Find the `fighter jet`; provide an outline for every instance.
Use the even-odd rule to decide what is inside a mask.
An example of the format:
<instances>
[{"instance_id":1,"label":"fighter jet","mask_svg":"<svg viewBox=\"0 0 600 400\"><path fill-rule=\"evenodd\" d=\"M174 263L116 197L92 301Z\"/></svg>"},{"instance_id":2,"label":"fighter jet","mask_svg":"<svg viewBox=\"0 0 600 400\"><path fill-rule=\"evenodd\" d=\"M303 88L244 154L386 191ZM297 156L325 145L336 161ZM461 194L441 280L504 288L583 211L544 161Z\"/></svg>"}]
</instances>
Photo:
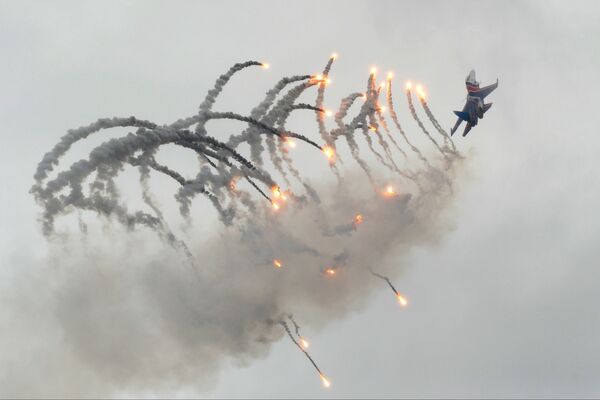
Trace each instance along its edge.
<instances>
[{"instance_id":1,"label":"fighter jet","mask_svg":"<svg viewBox=\"0 0 600 400\"><path fill-rule=\"evenodd\" d=\"M453 135L463 121L468 122L463 132L463 138L470 131L472 127L477 125L478 119L483 118L484 114L492 105L492 103L484 103L484 98L497 88L498 84L498 80L494 84L480 88L479 83L476 79L474 70L471 70L465 81L468 93L467 97L467 101L462 111L453 111L458 117L457 122L451 130L451 135Z\"/></svg>"}]
</instances>

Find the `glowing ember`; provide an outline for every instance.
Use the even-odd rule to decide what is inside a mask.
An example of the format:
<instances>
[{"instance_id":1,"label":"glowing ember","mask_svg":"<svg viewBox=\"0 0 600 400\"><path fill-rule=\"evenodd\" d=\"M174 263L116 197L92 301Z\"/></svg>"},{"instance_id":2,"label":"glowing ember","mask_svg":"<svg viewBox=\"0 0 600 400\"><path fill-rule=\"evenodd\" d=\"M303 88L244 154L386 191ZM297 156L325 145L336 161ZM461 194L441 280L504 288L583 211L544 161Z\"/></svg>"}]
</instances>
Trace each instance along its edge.
<instances>
[{"instance_id":1,"label":"glowing ember","mask_svg":"<svg viewBox=\"0 0 600 400\"><path fill-rule=\"evenodd\" d=\"M416 90L420 98L421 97L423 100L425 97L425 92L422 86L421 85L417 85L416 88Z\"/></svg>"},{"instance_id":2,"label":"glowing ember","mask_svg":"<svg viewBox=\"0 0 600 400\"><path fill-rule=\"evenodd\" d=\"M374 75L375 74L377 73L377 69L374 65L373 67L371 67L370 73Z\"/></svg>"},{"instance_id":3,"label":"glowing ember","mask_svg":"<svg viewBox=\"0 0 600 400\"><path fill-rule=\"evenodd\" d=\"M270 64L266 63L263 63L261 64L262 68L267 69L271 68L270 67Z\"/></svg>"},{"instance_id":4,"label":"glowing ember","mask_svg":"<svg viewBox=\"0 0 600 400\"><path fill-rule=\"evenodd\" d=\"M326 116L331 117L333 114L334 113L330 110L325 110L325 112Z\"/></svg>"},{"instance_id":5,"label":"glowing ember","mask_svg":"<svg viewBox=\"0 0 600 400\"><path fill-rule=\"evenodd\" d=\"M408 303L407 299L400 294L399 293L396 295L399 303L402 307L406 307Z\"/></svg>"},{"instance_id":6,"label":"glowing ember","mask_svg":"<svg viewBox=\"0 0 600 400\"><path fill-rule=\"evenodd\" d=\"M322 381L325 388L329 388L331 385L330 381L323 375L320 375Z\"/></svg>"},{"instance_id":7,"label":"glowing ember","mask_svg":"<svg viewBox=\"0 0 600 400\"><path fill-rule=\"evenodd\" d=\"M379 111L382 113L384 113L386 111L386 107L380 107Z\"/></svg>"},{"instance_id":8,"label":"glowing ember","mask_svg":"<svg viewBox=\"0 0 600 400\"><path fill-rule=\"evenodd\" d=\"M333 53L331 56L332 59L335 60L338 58L338 54L337 53Z\"/></svg>"},{"instance_id":9,"label":"glowing ember","mask_svg":"<svg viewBox=\"0 0 600 400\"><path fill-rule=\"evenodd\" d=\"M380 86L381 89L385 88L386 84L385 82L381 82L379 86Z\"/></svg>"},{"instance_id":10,"label":"glowing ember","mask_svg":"<svg viewBox=\"0 0 600 400\"><path fill-rule=\"evenodd\" d=\"M282 262L280 260L276 259L274 259L273 262L274 266L278 268L281 268L282 266Z\"/></svg>"},{"instance_id":11,"label":"glowing ember","mask_svg":"<svg viewBox=\"0 0 600 400\"><path fill-rule=\"evenodd\" d=\"M277 186L273 186L272 189L273 195L276 199L277 198L281 197L282 194L280 188Z\"/></svg>"},{"instance_id":12,"label":"glowing ember","mask_svg":"<svg viewBox=\"0 0 600 400\"><path fill-rule=\"evenodd\" d=\"M303 338L300 338L300 342L301 346L305 349L309 348L310 344L308 341Z\"/></svg>"},{"instance_id":13,"label":"glowing ember","mask_svg":"<svg viewBox=\"0 0 600 400\"><path fill-rule=\"evenodd\" d=\"M410 81L406 83L406 88L407 90L411 90L412 88L412 84Z\"/></svg>"},{"instance_id":14,"label":"glowing ember","mask_svg":"<svg viewBox=\"0 0 600 400\"><path fill-rule=\"evenodd\" d=\"M330 161L331 161L334 159L335 153L334 149L332 147L328 146L324 146L322 149L323 152Z\"/></svg>"},{"instance_id":15,"label":"glowing ember","mask_svg":"<svg viewBox=\"0 0 600 400\"><path fill-rule=\"evenodd\" d=\"M387 77L388 80L391 80L393 78L393 74L392 72L388 72Z\"/></svg>"},{"instance_id":16,"label":"glowing ember","mask_svg":"<svg viewBox=\"0 0 600 400\"><path fill-rule=\"evenodd\" d=\"M363 100L366 100L367 98L367 94L365 93L363 93L361 97L362 97Z\"/></svg>"},{"instance_id":17,"label":"glowing ember","mask_svg":"<svg viewBox=\"0 0 600 400\"><path fill-rule=\"evenodd\" d=\"M388 196L392 196L396 194L395 190L394 189L391 185L389 185L386 187L385 194Z\"/></svg>"},{"instance_id":18,"label":"glowing ember","mask_svg":"<svg viewBox=\"0 0 600 400\"><path fill-rule=\"evenodd\" d=\"M363 216L361 214L358 214L354 217L354 221L356 225L358 225L362 223L363 221Z\"/></svg>"},{"instance_id":19,"label":"glowing ember","mask_svg":"<svg viewBox=\"0 0 600 400\"><path fill-rule=\"evenodd\" d=\"M296 146L296 145L295 141L288 137L285 137L284 140L285 144L289 146L291 148L295 148Z\"/></svg>"},{"instance_id":20,"label":"glowing ember","mask_svg":"<svg viewBox=\"0 0 600 400\"><path fill-rule=\"evenodd\" d=\"M375 126L371 125L369 125L369 130L371 131L375 131L377 130Z\"/></svg>"},{"instance_id":21,"label":"glowing ember","mask_svg":"<svg viewBox=\"0 0 600 400\"><path fill-rule=\"evenodd\" d=\"M336 274L336 270L332 268L327 268L326 270L325 268L325 273L330 276L334 276Z\"/></svg>"},{"instance_id":22,"label":"glowing ember","mask_svg":"<svg viewBox=\"0 0 600 400\"><path fill-rule=\"evenodd\" d=\"M236 178L233 178L229 183L229 187L232 191L236 191L237 187L236 186L237 182Z\"/></svg>"},{"instance_id":23,"label":"glowing ember","mask_svg":"<svg viewBox=\"0 0 600 400\"><path fill-rule=\"evenodd\" d=\"M277 202L272 202L272 206L274 211L278 211L280 208L279 204L275 203Z\"/></svg>"}]
</instances>

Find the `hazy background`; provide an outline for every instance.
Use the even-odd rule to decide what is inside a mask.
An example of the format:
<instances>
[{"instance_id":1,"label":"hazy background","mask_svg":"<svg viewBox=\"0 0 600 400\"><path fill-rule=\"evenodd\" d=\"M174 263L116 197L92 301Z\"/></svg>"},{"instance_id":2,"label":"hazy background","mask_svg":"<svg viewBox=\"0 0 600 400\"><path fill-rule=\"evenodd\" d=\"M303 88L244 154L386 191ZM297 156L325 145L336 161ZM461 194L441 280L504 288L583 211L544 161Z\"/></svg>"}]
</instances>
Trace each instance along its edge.
<instances>
[{"instance_id":1,"label":"hazy background","mask_svg":"<svg viewBox=\"0 0 600 400\"><path fill-rule=\"evenodd\" d=\"M218 104L232 110L247 111L273 82L282 75L318 72L333 50L341 55L331 75L333 82L327 98L334 108L343 94L362 89L371 64L394 72L400 84L407 79L422 81L430 94L429 102L441 123L448 128L455 122L450 110L462 108L465 75L474 67L483 85L500 78L499 88L487 99L495 105L468 138L457 137L456 145L470 157L467 178L462 180L454 213L455 229L439 247L415 250L398 286L411 298L411 306L401 311L384 285L367 307L319 332L304 328L313 345L310 349L334 384L324 391L300 353L286 339L276 344L268 356L241 368L233 362L222 371L214 387L200 393L183 388L181 394L217 397L248 396L366 396L451 397L596 396L600 393L600 330L597 247L600 236L598 205L600 177L595 167L600 153L597 120L600 56L600 5L596 2L309 2L0 2L0 118L2 122L0 214L0 286L9 287L15 274L25 274L30 261L44 259L46 244L36 220L39 210L28 193L37 161L66 131L105 116L132 115L165 123L192 114L215 78L235 62L250 59L267 60L272 66L268 73L256 73L232 83ZM418 135L397 89L398 112L411 134ZM193 212L211 211L206 201L196 200ZM311 165L306 174L317 177L320 169Z\"/></svg>"}]
</instances>

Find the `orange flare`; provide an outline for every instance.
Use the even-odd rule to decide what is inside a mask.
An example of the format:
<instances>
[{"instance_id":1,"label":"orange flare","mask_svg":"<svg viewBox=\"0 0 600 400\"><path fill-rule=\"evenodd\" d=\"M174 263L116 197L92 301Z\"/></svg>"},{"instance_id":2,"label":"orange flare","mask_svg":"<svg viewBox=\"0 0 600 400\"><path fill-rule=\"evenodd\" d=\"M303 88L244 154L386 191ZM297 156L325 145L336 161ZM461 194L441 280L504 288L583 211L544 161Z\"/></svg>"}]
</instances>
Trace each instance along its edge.
<instances>
[{"instance_id":1,"label":"orange flare","mask_svg":"<svg viewBox=\"0 0 600 400\"><path fill-rule=\"evenodd\" d=\"M282 262L280 261L281 260L275 259L274 258L273 263L276 268L281 268L282 266Z\"/></svg>"},{"instance_id":2,"label":"orange flare","mask_svg":"<svg viewBox=\"0 0 600 400\"><path fill-rule=\"evenodd\" d=\"M331 385L330 381L323 375L321 374L320 376L322 381L325 388L329 388Z\"/></svg>"},{"instance_id":3,"label":"orange flare","mask_svg":"<svg viewBox=\"0 0 600 400\"><path fill-rule=\"evenodd\" d=\"M331 57L334 61L335 60L338 58L338 54L336 53L332 53Z\"/></svg>"},{"instance_id":4,"label":"orange flare","mask_svg":"<svg viewBox=\"0 0 600 400\"><path fill-rule=\"evenodd\" d=\"M232 191L236 191L237 187L236 186L237 182L235 178L233 178L229 183L229 187Z\"/></svg>"},{"instance_id":5,"label":"orange flare","mask_svg":"<svg viewBox=\"0 0 600 400\"><path fill-rule=\"evenodd\" d=\"M407 90L411 90L412 88L412 84L409 80L406 84L406 88Z\"/></svg>"},{"instance_id":6,"label":"orange flare","mask_svg":"<svg viewBox=\"0 0 600 400\"><path fill-rule=\"evenodd\" d=\"M330 276L334 276L336 274L336 270L332 268L327 268L325 271L326 274Z\"/></svg>"},{"instance_id":7,"label":"orange flare","mask_svg":"<svg viewBox=\"0 0 600 400\"><path fill-rule=\"evenodd\" d=\"M265 69L269 69L270 68L270 64L266 63L262 63L261 66L261 67Z\"/></svg>"},{"instance_id":8,"label":"orange flare","mask_svg":"<svg viewBox=\"0 0 600 400\"><path fill-rule=\"evenodd\" d=\"M305 349L309 348L310 344L308 341L301 337L300 339L300 343L303 348Z\"/></svg>"},{"instance_id":9,"label":"orange flare","mask_svg":"<svg viewBox=\"0 0 600 400\"><path fill-rule=\"evenodd\" d=\"M420 97L424 99L425 97L425 93L423 87L421 85L417 85L416 88L416 90L419 96Z\"/></svg>"},{"instance_id":10,"label":"orange flare","mask_svg":"<svg viewBox=\"0 0 600 400\"><path fill-rule=\"evenodd\" d=\"M403 307L406 307L408 303L407 299L400 294L398 293L396 296L400 305Z\"/></svg>"},{"instance_id":11,"label":"orange flare","mask_svg":"<svg viewBox=\"0 0 600 400\"><path fill-rule=\"evenodd\" d=\"M393 72L389 71L391 72L388 72L387 77L388 80L392 80L393 76Z\"/></svg>"},{"instance_id":12,"label":"orange flare","mask_svg":"<svg viewBox=\"0 0 600 400\"><path fill-rule=\"evenodd\" d=\"M273 185L272 190L274 197L278 198L281 197L281 192L279 187L278 186L274 186Z\"/></svg>"},{"instance_id":13,"label":"orange flare","mask_svg":"<svg viewBox=\"0 0 600 400\"><path fill-rule=\"evenodd\" d=\"M376 127L372 125L369 125L369 130L372 131L376 131Z\"/></svg>"},{"instance_id":14,"label":"orange flare","mask_svg":"<svg viewBox=\"0 0 600 400\"><path fill-rule=\"evenodd\" d=\"M361 214L358 214L354 217L354 221L356 225L358 225L362 223L363 221L363 216Z\"/></svg>"},{"instance_id":15,"label":"orange flare","mask_svg":"<svg viewBox=\"0 0 600 400\"><path fill-rule=\"evenodd\" d=\"M394 196L396 193L394 189L391 185L388 185L385 190L384 194L387 196Z\"/></svg>"},{"instance_id":16,"label":"orange flare","mask_svg":"<svg viewBox=\"0 0 600 400\"><path fill-rule=\"evenodd\" d=\"M381 89L385 88L386 84L385 82L381 82L379 86L380 86Z\"/></svg>"},{"instance_id":17,"label":"orange flare","mask_svg":"<svg viewBox=\"0 0 600 400\"><path fill-rule=\"evenodd\" d=\"M370 72L373 76L374 75L377 73L377 69L374 65L373 67L371 67Z\"/></svg>"},{"instance_id":18,"label":"orange flare","mask_svg":"<svg viewBox=\"0 0 600 400\"><path fill-rule=\"evenodd\" d=\"M386 111L386 107L380 107L379 110L382 114L383 113Z\"/></svg>"},{"instance_id":19,"label":"orange flare","mask_svg":"<svg viewBox=\"0 0 600 400\"><path fill-rule=\"evenodd\" d=\"M334 113L330 110L325 110L325 112L326 116L331 117L333 114Z\"/></svg>"},{"instance_id":20,"label":"orange flare","mask_svg":"<svg viewBox=\"0 0 600 400\"><path fill-rule=\"evenodd\" d=\"M284 137L283 141L284 139L285 144L292 148L294 148L296 147L296 143L290 138L288 137Z\"/></svg>"},{"instance_id":21,"label":"orange flare","mask_svg":"<svg viewBox=\"0 0 600 400\"><path fill-rule=\"evenodd\" d=\"M322 149L323 152L330 161L333 161L335 154L335 152L333 148L329 146L324 146Z\"/></svg>"},{"instance_id":22,"label":"orange flare","mask_svg":"<svg viewBox=\"0 0 600 400\"><path fill-rule=\"evenodd\" d=\"M277 202L272 202L273 209L274 211L278 211L280 208L279 204L275 203Z\"/></svg>"}]
</instances>

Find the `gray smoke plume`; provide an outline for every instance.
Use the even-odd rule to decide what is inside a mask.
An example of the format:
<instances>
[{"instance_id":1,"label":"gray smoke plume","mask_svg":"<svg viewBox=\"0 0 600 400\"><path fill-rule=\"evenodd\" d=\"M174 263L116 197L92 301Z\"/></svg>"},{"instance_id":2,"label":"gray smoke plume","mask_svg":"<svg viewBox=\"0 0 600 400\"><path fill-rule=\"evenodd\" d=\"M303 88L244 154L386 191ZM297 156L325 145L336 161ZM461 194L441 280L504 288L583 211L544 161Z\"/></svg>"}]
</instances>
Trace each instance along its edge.
<instances>
[{"instance_id":1,"label":"gray smoke plume","mask_svg":"<svg viewBox=\"0 0 600 400\"><path fill-rule=\"evenodd\" d=\"M373 168L360 158L355 132L376 120L377 100L370 77L366 98L355 115L346 120L352 103L362 95L355 93L343 99L325 145L342 152L337 140L343 137L364 175L350 164L342 172L339 184L326 176L309 187L315 194L307 199L290 192L286 200L271 188L279 186L263 166L236 150L238 144L250 144L262 136L279 144L274 151L283 154L282 141L292 137L311 146L298 146L301 151L323 150L313 139L284 129L291 109L313 108L296 104L299 95L316 84L312 78L274 100L287 84L280 84L253 116L211 110L218 96L234 73L256 62L238 64L221 77L202 104L199 114L163 126L133 118L103 120L67 134L43 159L36 171L32 194L42 209L41 222L49 243L47 258L42 261L31 260L32 269L13 279L15 286L2 291L5 307L0 313L0 365L0 392L3 396L102 397L135 393L168 394L183 386L205 388L214 378L222 364L234 359L245 364L268 353L271 344L287 334L298 345L284 318L290 311L301 312L303 325L317 328L364 305L370 293L379 287L364 276L364 265L374 265L392 280L400 273L404 256L415 246L433 245L441 239L448 228L446 215L454 195L446 183L457 178L464 158L448 154L444 169L417 171L414 177L421 189L413 193L406 187L393 193L381 193L381 163L377 161ZM176 203L189 222L189 230L176 238L166 221L167 211L150 194L153 178L162 174L177 184ZM86 157L50 176L72 143L110 126L132 127L135 131L100 144ZM154 153L164 145L176 145L180 151L191 151L204 161L198 171L182 173L157 161ZM150 212L129 210L120 194L116 177L126 168L140 171L140 196ZM210 227L209 235L196 236L193 230L204 225L208 215L192 214L191 201L198 193L208 200L222 224ZM230 118L242 126L236 140L219 141L209 134L209 120ZM76 212L86 239L70 234L58 235L55 226L59 217ZM189 254L195 260L195 273L189 269ZM282 260L283 268L273 268L274 259ZM294 168L294 175L302 179L301 168ZM324 274L324 268L335 268L335 274ZM259 150L258 156L264 161L267 150ZM83 186L90 181L92 187L86 191ZM241 188L245 181L252 191Z\"/></svg>"}]
</instances>

